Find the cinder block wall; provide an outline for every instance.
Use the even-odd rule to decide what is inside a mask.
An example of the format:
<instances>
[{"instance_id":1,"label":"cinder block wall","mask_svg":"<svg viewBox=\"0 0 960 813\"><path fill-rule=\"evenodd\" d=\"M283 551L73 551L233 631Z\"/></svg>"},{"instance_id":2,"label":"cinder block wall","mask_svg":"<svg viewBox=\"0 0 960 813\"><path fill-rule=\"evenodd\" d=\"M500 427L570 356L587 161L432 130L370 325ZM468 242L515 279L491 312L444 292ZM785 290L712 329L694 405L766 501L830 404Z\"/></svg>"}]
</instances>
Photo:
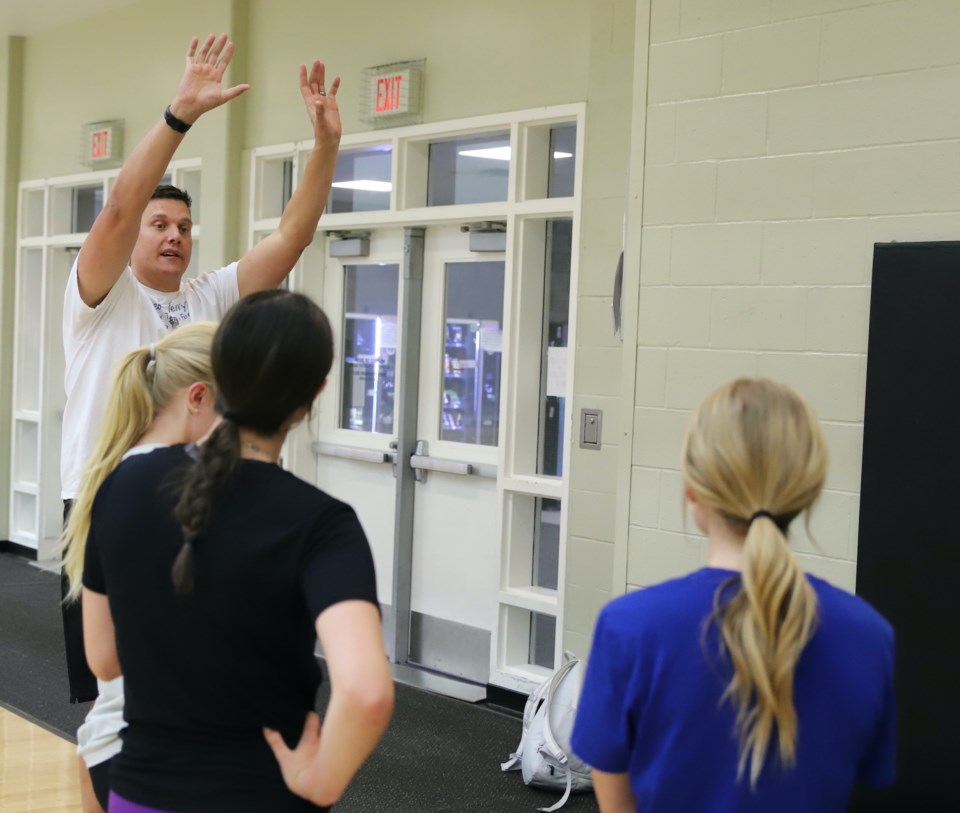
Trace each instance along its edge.
<instances>
[{"instance_id":1,"label":"cinder block wall","mask_svg":"<svg viewBox=\"0 0 960 813\"><path fill-rule=\"evenodd\" d=\"M705 545L684 517L678 450L690 411L714 386L740 375L773 377L795 386L809 399L824 425L832 460L826 491L812 518L812 535L797 527L792 538L806 569L850 590L855 586L870 276L874 242L960 239L960 2L948 0L652 0L647 123L629 531L625 587L642 586L692 570L705 562Z\"/></svg>"}]
</instances>

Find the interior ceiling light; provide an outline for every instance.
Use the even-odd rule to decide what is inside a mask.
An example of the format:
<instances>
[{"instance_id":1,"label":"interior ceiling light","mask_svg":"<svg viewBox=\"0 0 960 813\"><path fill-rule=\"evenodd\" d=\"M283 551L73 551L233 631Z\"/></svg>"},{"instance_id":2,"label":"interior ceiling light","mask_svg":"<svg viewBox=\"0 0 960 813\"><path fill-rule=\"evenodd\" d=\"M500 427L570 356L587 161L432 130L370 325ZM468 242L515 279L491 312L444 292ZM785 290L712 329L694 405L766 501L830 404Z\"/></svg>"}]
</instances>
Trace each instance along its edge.
<instances>
[{"instance_id":1,"label":"interior ceiling light","mask_svg":"<svg viewBox=\"0 0 960 813\"><path fill-rule=\"evenodd\" d=\"M473 157L505 161L509 161L511 157L511 148L507 146L467 150L462 150L458 152L459 155L467 157Z\"/></svg>"},{"instance_id":2,"label":"interior ceiling light","mask_svg":"<svg viewBox=\"0 0 960 813\"><path fill-rule=\"evenodd\" d=\"M332 186L338 188L375 192L388 192L392 190L392 186L391 182L372 180L355 180L349 181L334 182Z\"/></svg>"},{"instance_id":3,"label":"interior ceiling light","mask_svg":"<svg viewBox=\"0 0 960 813\"><path fill-rule=\"evenodd\" d=\"M501 147L487 148L468 150L463 150L457 153L462 156L473 157L505 161L509 161L511 157L511 149L508 145ZM572 153L556 151L553 154L554 159L560 159L572 157Z\"/></svg>"}]
</instances>

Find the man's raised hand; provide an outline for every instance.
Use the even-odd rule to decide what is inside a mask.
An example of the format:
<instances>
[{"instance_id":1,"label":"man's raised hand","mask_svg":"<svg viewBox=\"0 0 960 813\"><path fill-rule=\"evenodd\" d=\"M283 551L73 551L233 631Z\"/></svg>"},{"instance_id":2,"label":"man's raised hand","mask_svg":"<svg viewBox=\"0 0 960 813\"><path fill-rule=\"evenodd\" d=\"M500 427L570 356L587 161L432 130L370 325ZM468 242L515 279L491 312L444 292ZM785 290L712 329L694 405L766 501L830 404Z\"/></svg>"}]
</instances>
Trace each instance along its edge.
<instances>
[{"instance_id":1,"label":"man's raised hand","mask_svg":"<svg viewBox=\"0 0 960 813\"><path fill-rule=\"evenodd\" d=\"M314 132L316 145L339 145L342 129L336 97L340 83L340 76L334 79L328 90L325 85L325 65L319 61L314 61L309 74L305 65L300 65L300 88Z\"/></svg>"},{"instance_id":2,"label":"man's raised hand","mask_svg":"<svg viewBox=\"0 0 960 813\"><path fill-rule=\"evenodd\" d=\"M222 79L234 52L234 44L225 33L217 37L211 34L201 44L195 36L188 46L185 69L175 99L170 106L172 114L188 124L192 124L204 113L230 101L249 89L249 85L241 84L228 88L221 87Z\"/></svg>"}]
</instances>

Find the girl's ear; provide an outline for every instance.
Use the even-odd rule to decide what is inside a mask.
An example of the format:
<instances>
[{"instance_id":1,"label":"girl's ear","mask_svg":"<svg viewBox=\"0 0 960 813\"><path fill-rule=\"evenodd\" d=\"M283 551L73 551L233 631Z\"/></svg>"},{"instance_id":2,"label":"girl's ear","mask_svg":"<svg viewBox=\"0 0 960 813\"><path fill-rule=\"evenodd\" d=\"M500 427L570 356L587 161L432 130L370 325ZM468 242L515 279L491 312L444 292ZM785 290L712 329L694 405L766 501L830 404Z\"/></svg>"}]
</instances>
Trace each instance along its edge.
<instances>
[{"instance_id":1,"label":"girl's ear","mask_svg":"<svg viewBox=\"0 0 960 813\"><path fill-rule=\"evenodd\" d=\"M203 405L205 399L209 396L210 392L206 384L202 382L195 382L187 388L187 402L188 410L192 413L196 414Z\"/></svg>"}]
</instances>

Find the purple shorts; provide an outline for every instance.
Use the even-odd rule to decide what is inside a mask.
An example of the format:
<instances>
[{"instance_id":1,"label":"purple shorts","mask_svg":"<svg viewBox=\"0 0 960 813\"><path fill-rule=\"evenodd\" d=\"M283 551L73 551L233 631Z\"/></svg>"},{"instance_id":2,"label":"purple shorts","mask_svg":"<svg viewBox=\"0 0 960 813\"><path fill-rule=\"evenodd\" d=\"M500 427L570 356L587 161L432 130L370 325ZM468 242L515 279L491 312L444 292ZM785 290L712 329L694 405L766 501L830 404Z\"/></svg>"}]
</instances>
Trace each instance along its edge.
<instances>
[{"instance_id":1,"label":"purple shorts","mask_svg":"<svg viewBox=\"0 0 960 813\"><path fill-rule=\"evenodd\" d=\"M152 807L143 806L127 800L117 795L115 792L111 791L109 797L108 813L174 813L171 811L167 811Z\"/></svg>"}]
</instances>

